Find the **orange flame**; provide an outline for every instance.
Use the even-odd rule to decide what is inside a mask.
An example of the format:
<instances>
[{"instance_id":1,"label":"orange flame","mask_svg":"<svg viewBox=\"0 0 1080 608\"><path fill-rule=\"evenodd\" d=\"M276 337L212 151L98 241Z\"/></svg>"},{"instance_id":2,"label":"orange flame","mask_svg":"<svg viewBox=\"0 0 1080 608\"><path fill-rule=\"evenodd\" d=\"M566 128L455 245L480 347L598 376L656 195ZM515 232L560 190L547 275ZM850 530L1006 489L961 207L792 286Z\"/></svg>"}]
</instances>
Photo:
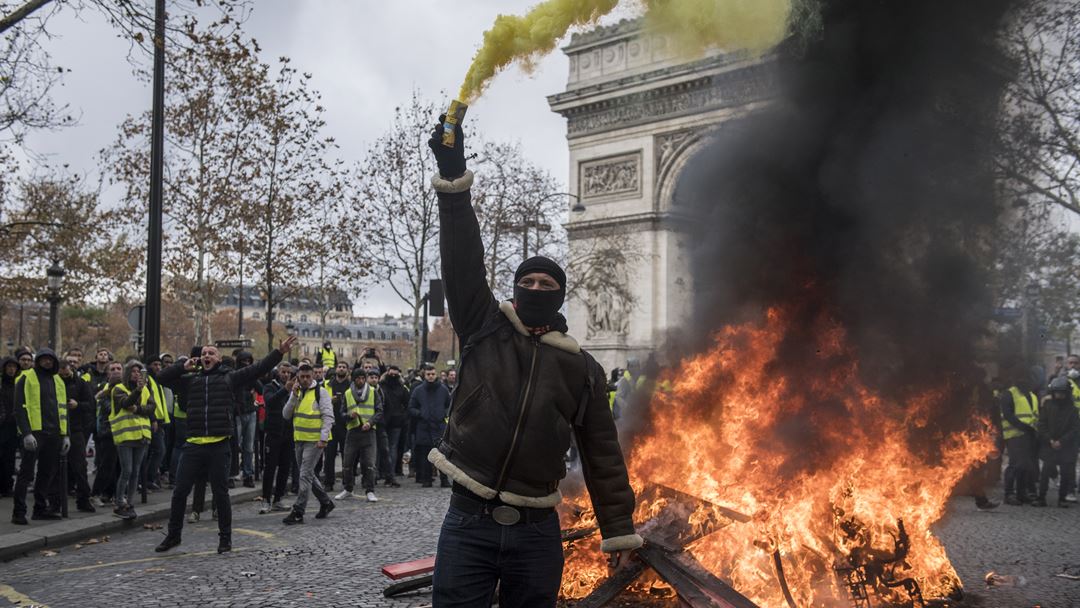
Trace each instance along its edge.
<instances>
[{"instance_id":1,"label":"orange flame","mask_svg":"<svg viewBox=\"0 0 1080 608\"><path fill-rule=\"evenodd\" d=\"M846 566L853 551L892 552L901 519L910 537L910 553L896 574L917 580L925 597L945 597L961 583L931 526L943 516L951 492L967 471L987 458L993 447L988 420L966 431L947 435L933 429L934 412L953 406L950 386L926 389L899 403L860 383L856 356L847 345L845 329L824 314L809 328L794 327L794 310L771 308L761 322L726 328L717 333L712 350L682 362L677 373L666 378L669 389L656 391L650 404L650 429L633 441L627 461L632 483L639 492L646 484L660 484L752 516L750 523L733 523L693 543L688 549L705 567L764 608L788 606L777 581L772 555L778 549L797 606L851 606L849 593L833 568ZM578 541L568 552L562 593L568 599L584 597L607 575L594 543ZM814 361L792 361L801 374L784 373L785 341L794 332L814 337ZM639 526L653 516L663 505L640 502L635 518ZM901 602L901 592L882 588L875 591L881 603ZM704 507L690 517L691 525L701 525L711 517Z\"/></svg>"}]
</instances>

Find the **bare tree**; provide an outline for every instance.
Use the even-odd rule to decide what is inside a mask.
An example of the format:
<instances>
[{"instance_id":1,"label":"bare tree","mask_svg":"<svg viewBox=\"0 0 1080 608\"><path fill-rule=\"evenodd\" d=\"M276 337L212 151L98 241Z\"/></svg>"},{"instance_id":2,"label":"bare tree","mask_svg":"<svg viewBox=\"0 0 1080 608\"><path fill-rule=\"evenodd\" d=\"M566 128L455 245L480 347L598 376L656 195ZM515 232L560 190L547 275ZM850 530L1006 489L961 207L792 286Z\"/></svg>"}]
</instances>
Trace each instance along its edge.
<instances>
[{"instance_id":1,"label":"bare tree","mask_svg":"<svg viewBox=\"0 0 1080 608\"><path fill-rule=\"evenodd\" d=\"M1001 152L998 157L997 168L1010 197L1023 199L1033 204L1049 204L1080 215L1080 3L1073 0L1050 0L1045 2L1024 3L1014 16L1006 35L1006 48L1013 54L1019 75L1008 87L1006 93Z\"/></svg>"},{"instance_id":2,"label":"bare tree","mask_svg":"<svg viewBox=\"0 0 1080 608\"><path fill-rule=\"evenodd\" d=\"M255 146L259 136L260 98L253 93L266 78L267 67L257 62L257 46L218 30L191 34L199 43L199 50L170 52L171 82L166 98L165 227L163 266L179 300L191 303L195 326L194 339L202 344L210 339L208 322L223 288L236 278L236 266L229 261L229 254L236 250L252 196L251 185L260 169ZM121 125L119 138L104 157L113 170L111 181L124 187L127 211L141 231L148 194L150 114L146 113L138 117L130 117Z\"/></svg>"},{"instance_id":3,"label":"bare tree","mask_svg":"<svg viewBox=\"0 0 1080 608\"><path fill-rule=\"evenodd\" d=\"M423 299L429 279L438 276L438 210L436 194L429 180L437 170L427 143L437 114L435 105L414 92L407 105L396 108L393 122L388 132L376 140L358 170L356 192L350 198L351 210L355 217L365 217L363 237L366 241L368 254L374 266L385 272L385 279L398 297L413 310L414 334L418 362L420 345L419 336Z\"/></svg>"},{"instance_id":4,"label":"bare tree","mask_svg":"<svg viewBox=\"0 0 1080 608\"><path fill-rule=\"evenodd\" d=\"M246 254L256 261L254 268L256 282L266 306L265 312L268 349L273 347L275 313L281 304L311 289L309 260L319 260L327 243L321 228L327 215L338 220L343 204L343 172L340 162L330 158L338 148L334 139L323 135L325 124L320 94L310 87L311 74L297 72L288 58L282 57L274 80L260 88L262 100L259 115L261 137L254 143L259 162L250 211L244 214L252 240ZM347 289L351 286L345 282L334 286Z\"/></svg>"},{"instance_id":5,"label":"bare tree","mask_svg":"<svg viewBox=\"0 0 1080 608\"><path fill-rule=\"evenodd\" d=\"M68 175L62 170L43 169L39 174L21 180L16 186L16 192L3 215L10 221L13 228L0 234L0 250L12 253L0 259L0 299L8 301L21 300L44 300L46 293L45 269L53 262L59 262L66 271L62 295L68 301L102 303L116 301L130 293L138 273L137 248L122 232L112 230L121 217L117 211L103 209L96 192L89 190L80 177Z\"/></svg>"}]
</instances>

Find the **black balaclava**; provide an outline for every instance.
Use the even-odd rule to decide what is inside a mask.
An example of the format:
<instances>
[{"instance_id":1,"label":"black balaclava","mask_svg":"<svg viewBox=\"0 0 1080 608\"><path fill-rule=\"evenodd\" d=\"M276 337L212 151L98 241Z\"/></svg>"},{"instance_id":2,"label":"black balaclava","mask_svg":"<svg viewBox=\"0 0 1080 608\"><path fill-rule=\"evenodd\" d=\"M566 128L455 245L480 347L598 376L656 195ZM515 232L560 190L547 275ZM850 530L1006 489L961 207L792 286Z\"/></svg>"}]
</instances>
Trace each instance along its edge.
<instances>
[{"instance_id":1,"label":"black balaclava","mask_svg":"<svg viewBox=\"0 0 1080 608\"><path fill-rule=\"evenodd\" d=\"M516 270L514 280L514 307L522 323L527 327L536 329L549 327L562 322L558 311L563 306L566 290L566 276L562 268L554 260L541 256L537 256L524 261ZM521 288L517 284L523 276L536 272L548 274L561 286L559 290L552 291L536 290Z\"/></svg>"}]
</instances>

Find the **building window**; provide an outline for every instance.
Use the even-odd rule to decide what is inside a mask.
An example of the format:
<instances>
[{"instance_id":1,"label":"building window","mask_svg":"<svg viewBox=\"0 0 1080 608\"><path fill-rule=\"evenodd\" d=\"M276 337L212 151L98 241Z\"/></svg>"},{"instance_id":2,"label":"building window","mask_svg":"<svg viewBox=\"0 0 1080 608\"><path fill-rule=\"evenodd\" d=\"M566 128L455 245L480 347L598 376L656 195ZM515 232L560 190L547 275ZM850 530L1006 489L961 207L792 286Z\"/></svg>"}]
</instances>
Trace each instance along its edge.
<instances>
[{"instance_id":1,"label":"building window","mask_svg":"<svg viewBox=\"0 0 1080 608\"><path fill-rule=\"evenodd\" d=\"M293 319L291 314L287 314L285 317L285 318L286 323L290 323L294 320Z\"/></svg>"},{"instance_id":2,"label":"building window","mask_svg":"<svg viewBox=\"0 0 1080 608\"><path fill-rule=\"evenodd\" d=\"M251 318L255 320L259 320L260 318L260 313L258 312L253 312L251 316Z\"/></svg>"},{"instance_id":3,"label":"building window","mask_svg":"<svg viewBox=\"0 0 1080 608\"><path fill-rule=\"evenodd\" d=\"M383 331L381 332L380 333L380 339L385 341L386 339L386 333L387 332Z\"/></svg>"},{"instance_id":4,"label":"building window","mask_svg":"<svg viewBox=\"0 0 1080 608\"><path fill-rule=\"evenodd\" d=\"M303 337L307 337L309 336L309 332L306 328L301 330L301 336Z\"/></svg>"},{"instance_id":5,"label":"building window","mask_svg":"<svg viewBox=\"0 0 1080 608\"><path fill-rule=\"evenodd\" d=\"M309 345L305 344L303 347L303 354L305 355L309 355Z\"/></svg>"},{"instance_id":6,"label":"building window","mask_svg":"<svg viewBox=\"0 0 1080 608\"><path fill-rule=\"evenodd\" d=\"M305 323L308 321L307 315L305 314L300 316L300 322Z\"/></svg>"},{"instance_id":7,"label":"building window","mask_svg":"<svg viewBox=\"0 0 1080 608\"><path fill-rule=\"evenodd\" d=\"M375 339L375 335L373 331L369 331L368 334L368 338L369 340L373 340Z\"/></svg>"}]
</instances>

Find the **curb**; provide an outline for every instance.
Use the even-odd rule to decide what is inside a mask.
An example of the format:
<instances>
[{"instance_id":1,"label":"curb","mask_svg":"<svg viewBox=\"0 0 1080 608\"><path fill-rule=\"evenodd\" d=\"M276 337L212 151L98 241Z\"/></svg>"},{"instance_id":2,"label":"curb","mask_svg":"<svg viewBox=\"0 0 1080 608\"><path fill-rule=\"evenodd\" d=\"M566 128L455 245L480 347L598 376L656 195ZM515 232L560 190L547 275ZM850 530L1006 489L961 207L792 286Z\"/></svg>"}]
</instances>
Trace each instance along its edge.
<instances>
[{"instance_id":1,"label":"curb","mask_svg":"<svg viewBox=\"0 0 1080 608\"><path fill-rule=\"evenodd\" d=\"M39 527L30 526L24 531L0 535L0 562L8 562L35 550L56 548L76 543L81 540L105 533L142 529L142 524L167 519L170 512L170 503L165 503L147 507L139 512L138 518L134 520L121 520L108 513L72 520L67 520ZM260 488L243 488L242 491L230 491L230 504L236 504L250 501L261 494Z\"/></svg>"}]
</instances>

